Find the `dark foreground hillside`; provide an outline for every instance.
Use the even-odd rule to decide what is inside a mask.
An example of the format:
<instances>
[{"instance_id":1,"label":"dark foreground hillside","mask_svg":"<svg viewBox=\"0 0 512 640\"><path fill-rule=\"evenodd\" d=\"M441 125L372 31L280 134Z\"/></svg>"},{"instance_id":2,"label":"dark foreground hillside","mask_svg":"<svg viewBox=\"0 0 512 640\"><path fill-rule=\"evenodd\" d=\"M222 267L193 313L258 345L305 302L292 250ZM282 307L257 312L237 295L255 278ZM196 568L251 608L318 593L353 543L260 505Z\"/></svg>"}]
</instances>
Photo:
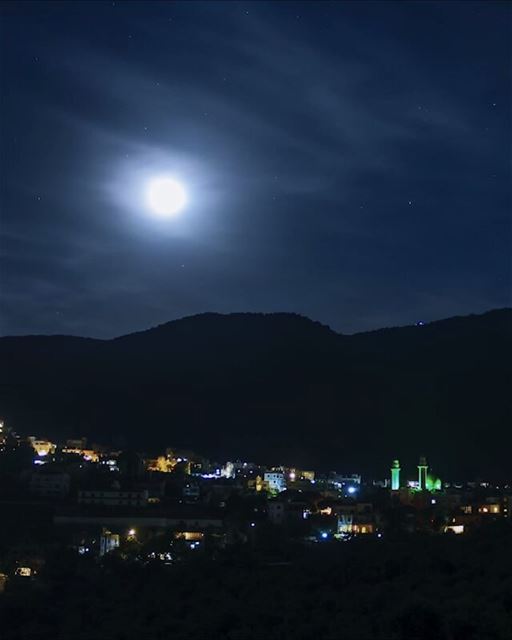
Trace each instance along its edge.
<instances>
[{"instance_id":1,"label":"dark foreground hillside","mask_svg":"<svg viewBox=\"0 0 512 640\"><path fill-rule=\"evenodd\" d=\"M332 468L385 474L391 458L414 461L424 453L442 477L504 476L509 472L509 452L512 446L512 368L512 310L504 309L477 316L452 318L422 326L404 327L348 336L338 334L320 324L294 314L206 314L172 322L150 330L107 341L59 336L32 336L0 339L0 414L19 432L54 438L86 436L93 440L144 449L169 446L190 448L215 459L239 458L320 468Z\"/></svg>"},{"instance_id":2,"label":"dark foreground hillside","mask_svg":"<svg viewBox=\"0 0 512 640\"><path fill-rule=\"evenodd\" d=\"M3 640L163 640L169 638L176 640L353 640L509 640L512 636L512 557L510 553L510 530L493 530L477 538L459 536L411 537L398 540L355 541L345 544L321 544L307 550L290 548L271 557L237 549L216 561L198 558L196 562L165 568L146 568L111 558L103 567L76 555L56 557L41 573L42 586L33 589L25 584L0 595L0 617Z\"/></svg>"}]
</instances>

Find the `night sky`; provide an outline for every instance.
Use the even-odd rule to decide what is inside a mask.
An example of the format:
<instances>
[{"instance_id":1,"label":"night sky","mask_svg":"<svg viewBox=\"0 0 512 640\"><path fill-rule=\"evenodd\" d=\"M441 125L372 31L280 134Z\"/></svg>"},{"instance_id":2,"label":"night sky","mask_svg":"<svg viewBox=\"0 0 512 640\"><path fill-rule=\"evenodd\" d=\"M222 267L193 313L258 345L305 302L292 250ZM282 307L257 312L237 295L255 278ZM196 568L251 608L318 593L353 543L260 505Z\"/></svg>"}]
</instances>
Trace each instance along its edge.
<instances>
[{"instance_id":1,"label":"night sky","mask_svg":"<svg viewBox=\"0 0 512 640\"><path fill-rule=\"evenodd\" d=\"M489 2L234 3L177 3L3 3L1 14L1 178L1 334L54 333L110 337L204 311L295 311L346 333L488 310L511 305L511 207L510 168L511 118L511 4ZM172 175L185 186L189 202L176 217L162 218L149 211L145 197L148 181L158 175Z\"/></svg>"}]
</instances>

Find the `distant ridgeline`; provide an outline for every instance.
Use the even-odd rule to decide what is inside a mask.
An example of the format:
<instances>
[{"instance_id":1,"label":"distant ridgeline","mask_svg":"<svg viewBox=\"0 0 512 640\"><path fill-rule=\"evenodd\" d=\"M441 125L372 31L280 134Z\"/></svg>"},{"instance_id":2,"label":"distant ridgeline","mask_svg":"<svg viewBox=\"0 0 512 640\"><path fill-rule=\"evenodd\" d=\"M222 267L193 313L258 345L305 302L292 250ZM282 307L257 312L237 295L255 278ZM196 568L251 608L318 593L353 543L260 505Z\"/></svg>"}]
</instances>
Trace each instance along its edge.
<instances>
[{"instance_id":1,"label":"distant ridgeline","mask_svg":"<svg viewBox=\"0 0 512 640\"><path fill-rule=\"evenodd\" d=\"M205 314L171 322L149 330L106 341L63 336L6 337L0 339L0 414L19 432L63 438L85 433L92 439L140 449L176 444L221 459L235 456L328 469L343 468L387 476L387 461L396 457L413 459L419 450L434 461L442 478L506 475L512 439L512 374L512 310L506 309L471 316L347 336L338 334L321 324L295 314Z\"/></svg>"}]
</instances>

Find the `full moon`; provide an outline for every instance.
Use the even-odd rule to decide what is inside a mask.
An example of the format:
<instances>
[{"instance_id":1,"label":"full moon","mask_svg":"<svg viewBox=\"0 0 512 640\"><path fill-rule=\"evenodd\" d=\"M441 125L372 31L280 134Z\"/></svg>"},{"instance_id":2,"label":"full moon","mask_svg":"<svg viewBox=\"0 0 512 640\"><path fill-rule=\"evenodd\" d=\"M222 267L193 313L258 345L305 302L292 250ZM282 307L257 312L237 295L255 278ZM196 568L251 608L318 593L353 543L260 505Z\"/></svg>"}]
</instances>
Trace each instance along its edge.
<instances>
[{"instance_id":1,"label":"full moon","mask_svg":"<svg viewBox=\"0 0 512 640\"><path fill-rule=\"evenodd\" d=\"M148 185L147 190L147 201L150 209L155 213L162 216L171 216L179 212L184 206L187 200L187 196L183 185L174 179L169 177L159 177L151 180Z\"/></svg>"}]
</instances>

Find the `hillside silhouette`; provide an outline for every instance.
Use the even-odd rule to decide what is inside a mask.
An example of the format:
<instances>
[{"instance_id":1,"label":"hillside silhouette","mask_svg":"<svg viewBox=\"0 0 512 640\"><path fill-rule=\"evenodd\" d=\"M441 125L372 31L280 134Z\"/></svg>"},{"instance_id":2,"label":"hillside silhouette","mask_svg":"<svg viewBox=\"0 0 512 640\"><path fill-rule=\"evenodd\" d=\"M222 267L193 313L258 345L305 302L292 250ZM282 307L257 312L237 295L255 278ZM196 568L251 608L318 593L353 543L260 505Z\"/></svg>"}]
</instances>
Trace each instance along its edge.
<instances>
[{"instance_id":1,"label":"hillside silhouette","mask_svg":"<svg viewBox=\"0 0 512 640\"><path fill-rule=\"evenodd\" d=\"M444 477L505 476L510 468L512 409L511 399L512 309L501 309L478 315L452 318L420 326L399 327L352 335L338 334L322 324L296 314L200 314L111 340L56 336L5 337L0 339L0 413L18 432L56 438L86 435L92 440L147 450L168 446L187 447L213 458L237 458L385 475L391 458L400 457L404 469L412 474L419 455L423 453Z\"/></svg>"}]
</instances>

